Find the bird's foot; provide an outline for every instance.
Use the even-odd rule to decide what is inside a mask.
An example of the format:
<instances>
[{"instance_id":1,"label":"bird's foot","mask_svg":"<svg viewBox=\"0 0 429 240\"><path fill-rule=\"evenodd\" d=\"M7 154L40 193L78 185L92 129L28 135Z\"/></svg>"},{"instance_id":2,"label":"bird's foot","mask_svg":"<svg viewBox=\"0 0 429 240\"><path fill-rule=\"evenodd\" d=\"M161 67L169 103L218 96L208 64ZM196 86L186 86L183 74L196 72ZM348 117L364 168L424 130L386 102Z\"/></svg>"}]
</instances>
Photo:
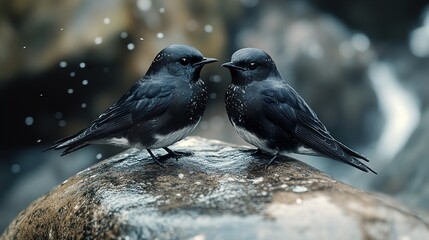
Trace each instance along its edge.
<instances>
[{"instance_id":1,"label":"bird's foot","mask_svg":"<svg viewBox=\"0 0 429 240\"><path fill-rule=\"evenodd\" d=\"M265 153L259 149L257 149L257 150L252 152L252 155L257 155L255 156L262 155Z\"/></svg>"},{"instance_id":2,"label":"bird's foot","mask_svg":"<svg viewBox=\"0 0 429 240\"><path fill-rule=\"evenodd\" d=\"M168 166L166 164L162 163L163 160L164 162L164 160L154 155L150 149L146 149L154 161L156 163L162 167L165 168Z\"/></svg>"},{"instance_id":3,"label":"bird's foot","mask_svg":"<svg viewBox=\"0 0 429 240\"><path fill-rule=\"evenodd\" d=\"M279 155L277 154L275 155L271 158L270 159L267 163L258 164L256 167L257 168L263 168L267 169L269 165L271 165L276 159ZM263 151L259 152L262 153L262 152Z\"/></svg>"},{"instance_id":4,"label":"bird's foot","mask_svg":"<svg viewBox=\"0 0 429 240\"><path fill-rule=\"evenodd\" d=\"M166 147L163 149L169 153L165 155L160 157L160 159L162 159L175 158L177 162L180 157L189 156L193 155L193 153L191 152L172 151L172 150Z\"/></svg>"}]
</instances>

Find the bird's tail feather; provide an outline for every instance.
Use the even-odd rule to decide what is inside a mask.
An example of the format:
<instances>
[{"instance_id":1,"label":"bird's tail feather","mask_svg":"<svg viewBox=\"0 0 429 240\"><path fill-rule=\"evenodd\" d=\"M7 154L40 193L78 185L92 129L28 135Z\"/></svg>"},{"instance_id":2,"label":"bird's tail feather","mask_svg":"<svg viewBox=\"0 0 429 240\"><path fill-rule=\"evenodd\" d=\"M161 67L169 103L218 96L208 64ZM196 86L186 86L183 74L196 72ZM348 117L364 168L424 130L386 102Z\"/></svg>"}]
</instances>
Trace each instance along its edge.
<instances>
[{"instance_id":1,"label":"bird's tail feather","mask_svg":"<svg viewBox=\"0 0 429 240\"><path fill-rule=\"evenodd\" d=\"M355 158L361 159L367 162L369 162L369 159L365 156L351 149L340 142L338 141L335 142L340 146L342 150L350 155Z\"/></svg>"},{"instance_id":2,"label":"bird's tail feather","mask_svg":"<svg viewBox=\"0 0 429 240\"><path fill-rule=\"evenodd\" d=\"M64 150L61 155L62 156L63 156L70 153L75 151L88 145L90 145L85 142L87 141L82 141L82 139L79 134L75 134L56 141L54 145L51 146L44 150L43 149L44 152L50 150L54 149L57 150L64 149Z\"/></svg>"},{"instance_id":3,"label":"bird's tail feather","mask_svg":"<svg viewBox=\"0 0 429 240\"><path fill-rule=\"evenodd\" d=\"M82 148L87 146L90 144L82 144L78 145L75 145L69 146L62 152L61 156L63 156L70 153Z\"/></svg>"},{"instance_id":4,"label":"bird's tail feather","mask_svg":"<svg viewBox=\"0 0 429 240\"><path fill-rule=\"evenodd\" d=\"M359 164L363 165L366 169L374 173L374 174L378 174L377 173L365 164L359 161L359 159L364 161L369 162L369 159L365 156L351 149L340 142L338 141L336 141L337 145L344 151L347 156L355 161L359 162Z\"/></svg>"},{"instance_id":5,"label":"bird's tail feather","mask_svg":"<svg viewBox=\"0 0 429 240\"><path fill-rule=\"evenodd\" d=\"M356 167L366 172L369 170L370 171L375 174L377 174L377 173L365 164L362 162L358 160L360 159L369 162L368 158L354 151L347 147L343 144L337 141L338 144L344 152L345 154L345 158L350 159L347 161L343 161L348 164Z\"/></svg>"}]
</instances>

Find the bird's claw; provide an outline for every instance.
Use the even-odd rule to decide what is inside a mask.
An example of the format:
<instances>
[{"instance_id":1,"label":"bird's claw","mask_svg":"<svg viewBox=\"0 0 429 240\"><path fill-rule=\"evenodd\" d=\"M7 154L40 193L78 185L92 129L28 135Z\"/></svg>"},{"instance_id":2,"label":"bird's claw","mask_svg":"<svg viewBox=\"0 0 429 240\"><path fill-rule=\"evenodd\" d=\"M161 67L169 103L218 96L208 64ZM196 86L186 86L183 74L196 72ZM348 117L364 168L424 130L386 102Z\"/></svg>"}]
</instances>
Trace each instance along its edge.
<instances>
[{"instance_id":1,"label":"bird's claw","mask_svg":"<svg viewBox=\"0 0 429 240\"><path fill-rule=\"evenodd\" d=\"M168 148L163 148L169 153L159 158L164 160L170 158L175 158L177 162L180 157L189 156L193 155L193 153L191 152L172 151L172 150Z\"/></svg>"},{"instance_id":2,"label":"bird's claw","mask_svg":"<svg viewBox=\"0 0 429 240\"><path fill-rule=\"evenodd\" d=\"M264 163L258 164L253 168L256 169L264 168L265 170L268 169L269 166L275 161L278 156L279 155L276 155L272 157L269 161ZM258 152L261 153L262 153L262 151ZM255 153L256 155L257 150Z\"/></svg>"},{"instance_id":3,"label":"bird's claw","mask_svg":"<svg viewBox=\"0 0 429 240\"><path fill-rule=\"evenodd\" d=\"M161 162L165 160L166 159L163 159L163 156L159 157L155 156L150 149L147 149L148 152L156 164L160 165L161 167L165 168L168 166L165 164Z\"/></svg>"},{"instance_id":4,"label":"bird's claw","mask_svg":"<svg viewBox=\"0 0 429 240\"><path fill-rule=\"evenodd\" d=\"M258 150L253 151L251 155L257 155L255 156L260 155L264 154L263 151L259 150L261 149L256 149Z\"/></svg>"}]
</instances>

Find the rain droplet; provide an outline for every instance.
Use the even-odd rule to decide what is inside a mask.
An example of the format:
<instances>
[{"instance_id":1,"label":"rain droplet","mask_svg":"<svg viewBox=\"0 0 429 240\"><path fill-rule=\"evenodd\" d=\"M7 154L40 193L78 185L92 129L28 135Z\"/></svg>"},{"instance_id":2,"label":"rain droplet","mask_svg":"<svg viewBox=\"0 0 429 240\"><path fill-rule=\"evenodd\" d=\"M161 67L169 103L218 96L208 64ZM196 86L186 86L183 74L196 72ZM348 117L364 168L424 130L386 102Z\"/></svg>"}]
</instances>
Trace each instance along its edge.
<instances>
[{"instance_id":1,"label":"rain droplet","mask_svg":"<svg viewBox=\"0 0 429 240\"><path fill-rule=\"evenodd\" d=\"M83 80L82 83L82 85L88 85L88 80Z\"/></svg>"},{"instance_id":2,"label":"rain droplet","mask_svg":"<svg viewBox=\"0 0 429 240\"><path fill-rule=\"evenodd\" d=\"M356 33L358 34L354 34L351 39L351 44L355 50L360 51L364 51L368 50L370 46L370 42L369 38L365 35L361 33Z\"/></svg>"},{"instance_id":3,"label":"rain droplet","mask_svg":"<svg viewBox=\"0 0 429 240\"><path fill-rule=\"evenodd\" d=\"M183 179L184 178L184 174L180 173L181 174L178 174L179 179Z\"/></svg>"},{"instance_id":4,"label":"rain droplet","mask_svg":"<svg viewBox=\"0 0 429 240\"><path fill-rule=\"evenodd\" d=\"M152 5L152 1L150 0L138 0L137 3L137 7L142 11L149 11L151 9Z\"/></svg>"},{"instance_id":5,"label":"rain droplet","mask_svg":"<svg viewBox=\"0 0 429 240\"><path fill-rule=\"evenodd\" d=\"M60 28L60 31L63 31L64 29L65 28Z\"/></svg>"},{"instance_id":6,"label":"rain droplet","mask_svg":"<svg viewBox=\"0 0 429 240\"><path fill-rule=\"evenodd\" d=\"M126 32L122 32L120 35L121 38L124 39L128 37L128 33Z\"/></svg>"},{"instance_id":7,"label":"rain droplet","mask_svg":"<svg viewBox=\"0 0 429 240\"><path fill-rule=\"evenodd\" d=\"M164 13L165 12L165 8L160 8L159 11L160 13Z\"/></svg>"},{"instance_id":8,"label":"rain droplet","mask_svg":"<svg viewBox=\"0 0 429 240\"><path fill-rule=\"evenodd\" d=\"M131 50L129 51L134 50L135 46L133 43L129 43L127 46L128 50Z\"/></svg>"},{"instance_id":9,"label":"rain droplet","mask_svg":"<svg viewBox=\"0 0 429 240\"><path fill-rule=\"evenodd\" d=\"M81 108L86 108L87 104L86 103L82 103L81 106Z\"/></svg>"},{"instance_id":10,"label":"rain droplet","mask_svg":"<svg viewBox=\"0 0 429 240\"><path fill-rule=\"evenodd\" d=\"M61 112L56 112L54 116L55 116L56 119L61 119L63 117L63 113Z\"/></svg>"},{"instance_id":11,"label":"rain droplet","mask_svg":"<svg viewBox=\"0 0 429 240\"><path fill-rule=\"evenodd\" d=\"M69 88L67 91L68 94L71 94L75 91L71 88Z\"/></svg>"},{"instance_id":12,"label":"rain droplet","mask_svg":"<svg viewBox=\"0 0 429 240\"><path fill-rule=\"evenodd\" d=\"M209 77L209 81L211 81L215 83L219 83L223 80L222 79L220 75L212 75Z\"/></svg>"},{"instance_id":13,"label":"rain droplet","mask_svg":"<svg viewBox=\"0 0 429 240\"><path fill-rule=\"evenodd\" d=\"M41 94L38 96L42 97L43 95L43 93L39 93Z\"/></svg>"},{"instance_id":14,"label":"rain droplet","mask_svg":"<svg viewBox=\"0 0 429 240\"><path fill-rule=\"evenodd\" d=\"M76 73L72 71L71 73L70 71L70 77L75 77L76 75Z\"/></svg>"},{"instance_id":15,"label":"rain droplet","mask_svg":"<svg viewBox=\"0 0 429 240\"><path fill-rule=\"evenodd\" d=\"M102 158L102 154L100 153L99 152L96 156L97 159L101 159Z\"/></svg>"},{"instance_id":16,"label":"rain droplet","mask_svg":"<svg viewBox=\"0 0 429 240\"><path fill-rule=\"evenodd\" d=\"M160 32L158 34L157 32L157 37L158 39L162 39L164 36L164 34Z\"/></svg>"},{"instance_id":17,"label":"rain droplet","mask_svg":"<svg viewBox=\"0 0 429 240\"><path fill-rule=\"evenodd\" d=\"M323 57L324 51L324 50L320 44L316 42L312 42L307 48L307 54L311 57L315 59L319 59Z\"/></svg>"},{"instance_id":18,"label":"rain droplet","mask_svg":"<svg viewBox=\"0 0 429 240\"><path fill-rule=\"evenodd\" d=\"M58 121L59 128L60 127L65 127L66 125L66 121L65 120L62 120Z\"/></svg>"},{"instance_id":19,"label":"rain droplet","mask_svg":"<svg viewBox=\"0 0 429 240\"><path fill-rule=\"evenodd\" d=\"M103 42L103 38L101 37L97 37L94 39L94 43L97 45L101 44Z\"/></svg>"},{"instance_id":20,"label":"rain droplet","mask_svg":"<svg viewBox=\"0 0 429 240\"><path fill-rule=\"evenodd\" d=\"M87 65L83 62L82 62L79 64L80 68L85 68L86 66Z\"/></svg>"},{"instance_id":21,"label":"rain droplet","mask_svg":"<svg viewBox=\"0 0 429 240\"><path fill-rule=\"evenodd\" d=\"M204 26L204 31L208 33L211 33L213 30L213 26L208 24Z\"/></svg>"},{"instance_id":22,"label":"rain droplet","mask_svg":"<svg viewBox=\"0 0 429 240\"><path fill-rule=\"evenodd\" d=\"M61 61L59 64L60 67L63 68L67 67L67 62L65 61Z\"/></svg>"},{"instance_id":23,"label":"rain droplet","mask_svg":"<svg viewBox=\"0 0 429 240\"><path fill-rule=\"evenodd\" d=\"M210 96L211 99L216 99L217 98L217 94L215 93L211 93Z\"/></svg>"},{"instance_id":24,"label":"rain droplet","mask_svg":"<svg viewBox=\"0 0 429 240\"><path fill-rule=\"evenodd\" d=\"M11 167L11 172L15 174L19 173L21 169L19 164L13 164Z\"/></svg>"},{"instance_id":25,"label":"rain droplet","mask_svg":"<svg viewBox=\"0 0 429 240\"><path fill-rule=\"evenodd\" d=\"M41 141L41 139L39 139L35 142L40 143Z\"/></svg>"},{"instance_id":26,"label":"rain droplet","mask_svg":"<svg viewBox=\"0 0 429 240\"><path fill-rule=\"evenodd\" d=\"M104 18L104 21L103 19L104 24L109 24L111 22L110 18Z\"/></svg>"},{"instance_id":27,"label":"rain droplet","mask_svg":"<svg viewBox=\"0 0 429 240\"><path fill-rule=\"evenodd\" d=\"M29 116L25 118L25 123L27 126L31 126L34 122L34 121L33 117Z\"/></svg>"},{"instance_id":28,"label":"rain droplet","mask_svg":"<svg viewBox=\"0 0 429 240\"><path fill-rule=\"evenodd\" d=\"M23 49L26 49L27 46L23 46Z\"/></svg>"},{"instance_id":29,"label":"rain droplet","mask_svg":"<svg viewBox=\"0 0 429 240\"><path fill-rule=\"evenodd\" d=\"M140 40L143 41L145 39L142 37L140 37Z\"/></svg>"}]
</instances>

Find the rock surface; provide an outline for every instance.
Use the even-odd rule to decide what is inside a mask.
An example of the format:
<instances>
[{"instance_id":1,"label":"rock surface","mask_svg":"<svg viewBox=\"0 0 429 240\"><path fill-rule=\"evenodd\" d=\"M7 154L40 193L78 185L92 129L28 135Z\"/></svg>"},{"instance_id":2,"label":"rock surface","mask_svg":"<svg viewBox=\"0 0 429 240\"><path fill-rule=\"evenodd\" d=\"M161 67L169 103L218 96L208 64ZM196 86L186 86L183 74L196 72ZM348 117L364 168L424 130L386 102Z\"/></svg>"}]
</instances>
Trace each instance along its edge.
<instances>
[{"instance_id":1,"label":"rock surface","mask_svg":"<svg viewBox=\"0 0 429 240\"><path fill-rule=\"evenodd\" d=\"M363 192L335 180L302 162L289 158L271 165L266 169L258 166L266 161L263 157L254 155L253 150L217 141L194 137L190 137L173 146L174 150L195 152L192 156L181 157L178 162L173 159L167 160L168 168L155 165L146 152L132 149L105 160L73 176L44 196L32 203L27 209L20 213L3 234L0 239L196 239L372 239L423 239L429 235L429 225L405 208L383 196Z\"/></svg>"}]
</instances>

